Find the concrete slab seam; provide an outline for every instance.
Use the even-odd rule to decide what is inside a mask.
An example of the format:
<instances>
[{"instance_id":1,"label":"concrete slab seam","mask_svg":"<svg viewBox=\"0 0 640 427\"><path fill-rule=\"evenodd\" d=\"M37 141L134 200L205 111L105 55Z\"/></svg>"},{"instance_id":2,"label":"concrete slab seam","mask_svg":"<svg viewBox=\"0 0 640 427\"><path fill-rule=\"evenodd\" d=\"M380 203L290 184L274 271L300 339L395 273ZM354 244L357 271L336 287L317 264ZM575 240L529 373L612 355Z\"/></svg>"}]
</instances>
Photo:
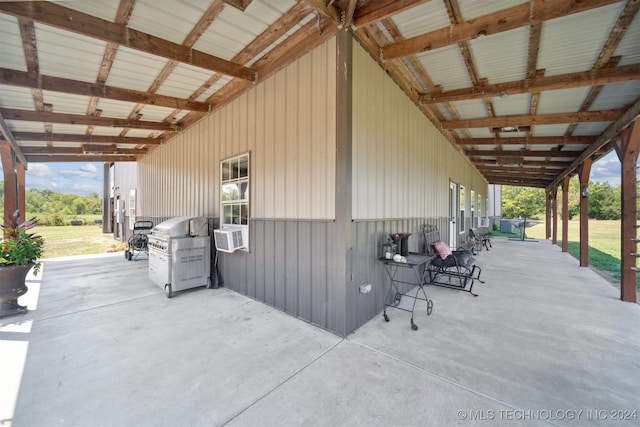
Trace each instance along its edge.
<instances>
[{"instance_id":1,"label":"concrete slab seam","mask_svg":"<svg viewBox=\"0 0 640 427\"><path fill-rule=\"evenodd\" d=\"M479 391L470 388L451 380L429 371L411 362L404 360L380 350L347 338L348 341L369 350L417 370L431 377L461 389L467 392L489 400L498 404L506 406L511 409L521 411L525 410L507 402L502 401L496 398ZM561 426L548 420L543 420L548 424L557 427L561 427Z\"/></svg>"},{"instance_id":2,"label":"concrete slab seam","mask_svg":"<svg viewBox=\"0 0 640 427\"><path fill-rule=\"evenodd\" d=\"M321 353L306 364L297 370L278 384L268 391L261 396L257 398L243 409L239 412L230 418L225 422L220 425L225 426L241 415L246 411L271 394L280 388L303 371L330 352L343 342L346 340L343 337L342 339Z\"/></svg>"}]
</instances>

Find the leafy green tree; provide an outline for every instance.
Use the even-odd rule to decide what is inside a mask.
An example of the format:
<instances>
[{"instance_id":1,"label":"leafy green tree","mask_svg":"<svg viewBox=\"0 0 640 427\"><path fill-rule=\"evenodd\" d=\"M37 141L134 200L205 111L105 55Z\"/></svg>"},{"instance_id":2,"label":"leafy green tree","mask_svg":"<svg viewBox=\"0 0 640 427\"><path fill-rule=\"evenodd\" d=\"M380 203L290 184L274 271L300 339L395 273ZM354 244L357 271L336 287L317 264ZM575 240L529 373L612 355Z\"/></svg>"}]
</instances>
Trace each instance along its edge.
<instances>
[{"instance_id":1,"label":"leafy green tree","mask_svg":"<svg viewBox=\"0 0 640 427\"><path fill-rule=\"evenodd\" d=\"M517 218L524 217L534 219L539 219L545 216L546 198L544 189L515 186L504 186L502 189L502 215L506 218Z\"/></svg>"}]
</instances>

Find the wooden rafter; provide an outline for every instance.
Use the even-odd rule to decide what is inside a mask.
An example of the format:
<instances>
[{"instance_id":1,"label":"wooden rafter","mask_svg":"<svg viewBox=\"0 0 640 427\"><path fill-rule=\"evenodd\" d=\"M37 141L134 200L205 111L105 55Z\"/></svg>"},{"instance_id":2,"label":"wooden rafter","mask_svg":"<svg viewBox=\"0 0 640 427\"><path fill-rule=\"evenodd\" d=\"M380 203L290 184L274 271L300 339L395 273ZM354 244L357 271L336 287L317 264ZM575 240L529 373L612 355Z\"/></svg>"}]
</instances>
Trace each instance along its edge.
<instances>
[{"instance_id":1,"label":"wooden rafter","mask_svg":"<svg viewBox=\"0 0 640 427\"><path fill-rule=\"evenodd\" d=\"M571 165L560 174L548 188L549 191L554 185L556 186L560 184L565 177L573 173L582 162L595 154L603 147L620 134L620 132L632 122L635 121L640 114L640 98L614 122L609 125L605 130L596 140L593 144L592 144L573 161Z\"/></svg>"},{"instance_id":2,"label":"wooden rafter","mask_svg":"<svg viewBox=\"0 0 640 427\"><path fill-rule=\"evenodd\" d=\"M122 136L91 135L75 134L61 134L25 132L12 132L16 141L52 142L66 142L81 143L104 144L122 144L145 145L161 145L163 142L163 138L122 137Z\"/></svg>"},{"instance_id":3,"label":"wooden rafter","mask_svg":"<svg viewBox=\"0 0 640 427\"><path fill-rule=\"evenodd\" d=\"M541 167L547 169L563 169L569 166L571 162L561 161L535 161L531 160L521 159L517 165L511 165L504 163L500 163L495 160L477 160L473 163L478 167L500 167L501 169L508 170L512 169L515 170L526 167Z\"/></svg>"},{"instance_id":4,"label":"wooden rafter","mask_svg":"<svg viewBox=\"0 0 640 427\"><path fill-rule=\"evenodd\" d=\"M638 80L640 75L640 64L635 64L614 68L597 69L590 71L545 77L487 85L477 85L472 87L424 95L421 101L426 104L488 98L551 90L556 90L629 81Z\"/></svg>"},{"instance_id":5,"label":"wooden rafter","mask_svg":"<svg viewBox=\"0 0 640 427\"><path fill-rule=\"evenodd\" d=\"M24 18L89 37L118 44L133 49L227 75L251 81L255 81L255 70L200 51L195 50L164 39L129 28L127 26L108 21L70 9L48 2L19 2L0 2L0 12L10 15Z\"/></svg>"},{"instance_id":6,"label":"wooden rafter","mask_svg":"<svg viewBox=\"0 0 640 427\"><path fill-rule=\"evenodd\" d=\"M354 28L360 28L388 18L393 15L409 9L431 0L380 0L366 3L365 5L357 9L354 15L353 24Z\"/></svg>"},{"instance_id":7,"label":"wooden rafter","mask_svg":"<svg viewBox=\"0 0 640 427\"><path fill-rule=\"evenodd\" d=\"M458 139L457 141L459 145L505 145L569 145L592 144L596 139L596 137L588 136L575 137L559 136L550 136L548 137L514 137L492 138L480 138Z\"/></svg>"},{"instance_id":8,"label":"wooden rafter","mask_svg":"<svg viewBox=\"0 0 640 427\"><path fill-rule=\"evenodd\" d=\"M612 56L626 31L628 27L640 8L640 3L636 0L627 0L625 6L612 30L599 55L595 62L593 70L606 69L611 69L616 67L621 58ZM594 85L590 90L582 104L579 111L588 111L601 91L603 86L599 85ZM571 135L575 130L578 124L574 123L567 128L565 135Z\"/></svg>"},{"instance_id":9,"label":"wooden rafter","mask_svg":"<svg viewBox=\"0 0 640 427\"><path fill-rule=\"evenodd\" d=\"M39 163L62 162L133 162L137 161L138 156L128 155L116 155L92 154L86 153L88 154L76 155L28 155L26 157L29 162Z\"/></svg>"},{"instance_id":10,"label":"wooden rafter","mask_svg":"<svg viewBox=\"0 0 640 427\"><path fill-rule=\"evenodd\" d=\"M0 68L0 84L17 86L69 93L79 95L94 96L128 102L133 102L166 107L205 112L209 111L209 106L205 103L146 92L137 91L109 86L96 83L90 83L51 76L42 75L3 68Z\"/></svg>"},{"instance_id":11,"label":"wooden rafter","mask_svg":"<svg viewBox=\"0 0 640 427\"><path fill-rule=\"evenodd\" d=\"M100 145L95 147L91 146L87 149L84 147L21 147L25 155L82 155L91 152L95 152L99 154L137 155L142 155L147 153L148 149L140 149L122 148Z\"/></svg>"},{"instance_id":12,"label":"wooden rafter","mask_svg":"<svg viewBox=\"0 0 640 427\"><path fill-rule=\"evenodd\" d=\"M471 149L464 152L471 157L512 157L516 156L521 157L540 157L571 158L575 158L582 152L578 151L569 151L547 150L481 150Z\"/></svg>"},{"instance_id":13,"label":"wooden rafter","mask_svg":"<svg viewBox=\"0 0 640 427\"><path fill-rule=\"evenodd\" d=\"M87 126L93 125L96 126L102 126L118 128L126 128L126 127L150 130L168 131L181 130L180 126L169 125L161 122L157 122L103 117L70 114L56 113L40 112L24 110L0 108L0 114L7 120L30 121L36 122L47 121L53 123L60 123Z\"/></svg>"},{"instance_id":14,"label":"wooden rafter","mask_svg":"<svg viewBox=\"0 0 640 427\"><path fill-rule=\"evenodd\" d=\"M25 170L27 165L27 161L22 151L20 146L19 146L5 120L5 116L1 110L0 112L0 132L3 136L4 140L8 142L16 156L25 167Z\"/></svg>"},{"instance_id":15,"label":"wooden rafter","mask_svg":"<svg viewBox=\"0 0 640 427\"><path fill-rule=\"evenodd\" d=\"M405 56L443 47L482 36L494 34L526 26L530 26L544 21L561 17L614 3L619 0L594 0L577 2L573 0L557 0L544 2L533 1L506 9L465 22L447 27L388 46L382 49L381 56L386 60Z\"/></svg>"},{"instance_id":16,"label":"wooden rafter","mask_svg":"<svg viewBox=\"0 0 640 427\"><path fill-rule=\"evenodd\" d=\"M470 128L493 127L508 127L527 126L532 124L541 125L557 124L577 122L608 122L617 120L623 112L619 110L604 110L602 111L595 111L572 113L564 113L537 115L507 116L464 120L446 121L442 123L443 128L448 129Z\"/></svg>"}]
</instances>

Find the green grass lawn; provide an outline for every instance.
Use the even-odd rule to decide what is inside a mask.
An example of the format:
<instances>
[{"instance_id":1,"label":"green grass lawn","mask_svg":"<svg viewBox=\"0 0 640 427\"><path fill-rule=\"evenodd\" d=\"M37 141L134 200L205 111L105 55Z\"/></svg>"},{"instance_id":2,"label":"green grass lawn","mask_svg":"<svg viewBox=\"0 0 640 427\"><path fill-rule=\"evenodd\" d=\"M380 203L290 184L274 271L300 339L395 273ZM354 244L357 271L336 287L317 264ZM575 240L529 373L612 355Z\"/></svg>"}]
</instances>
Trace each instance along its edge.
<instances>
[{"instance_id":1,"label":"green grass lawn","mask_svg":"<svg viewBox=\"0 0 640 427\"><path fill-rule=\"evenodd\" d=\"M44 258L102 253L106 252L123 251L126 246L113 239L111 234L106 234L102 233L102 226L92 225L81 226L38 226L31 231L43 237L45 241L44 248Z\"/></svg>"},{"instance_id":2,"label":"green grass lawn","mask_svg":"<svg viewBox=\"0 0 640 427\"><path fill-rule=\"evenodd\" d=\"M589 220L589 260L590 266L602 272L604 276L614 283L619 285L620 281L620 241L621 225L620 221L611 221ZM568 250L571 255L579 260L579 220L568 221ZM544 222L526 229L526 233L527 237L539 239L545 239L545 226ZM562 222L560 218L558 221L558 245L561 246L562 230ZM638 289L640 289L640 274L638 276Z\"/></svg>"}]
</instances>

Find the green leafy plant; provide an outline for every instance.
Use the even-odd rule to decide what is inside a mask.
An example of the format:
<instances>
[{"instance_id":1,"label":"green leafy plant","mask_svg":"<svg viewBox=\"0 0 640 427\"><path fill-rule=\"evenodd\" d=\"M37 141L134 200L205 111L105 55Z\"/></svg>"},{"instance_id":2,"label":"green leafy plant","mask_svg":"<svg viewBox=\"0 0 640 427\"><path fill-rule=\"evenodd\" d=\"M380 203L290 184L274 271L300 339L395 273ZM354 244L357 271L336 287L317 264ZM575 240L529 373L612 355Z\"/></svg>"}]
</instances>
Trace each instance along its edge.
<instances>
[{"instance_id":1,"label":"green leafy plant","mask_svg":"<svg viewBox=\"0 0 640 427\"><path fill-rule=\"evenodd\" d=\"M34 263L34 274L38 274L41 264L36 260L41 257L43 253L43 247L44 241L41 236L26 232L36 226L38 222L35 217L20 223L20 218L19 211L15 211L7 223L0 226L0 228L3 232L3 237L0 241L0 269L4 266L23 265Z\"/></svg>"}]
</instances>

